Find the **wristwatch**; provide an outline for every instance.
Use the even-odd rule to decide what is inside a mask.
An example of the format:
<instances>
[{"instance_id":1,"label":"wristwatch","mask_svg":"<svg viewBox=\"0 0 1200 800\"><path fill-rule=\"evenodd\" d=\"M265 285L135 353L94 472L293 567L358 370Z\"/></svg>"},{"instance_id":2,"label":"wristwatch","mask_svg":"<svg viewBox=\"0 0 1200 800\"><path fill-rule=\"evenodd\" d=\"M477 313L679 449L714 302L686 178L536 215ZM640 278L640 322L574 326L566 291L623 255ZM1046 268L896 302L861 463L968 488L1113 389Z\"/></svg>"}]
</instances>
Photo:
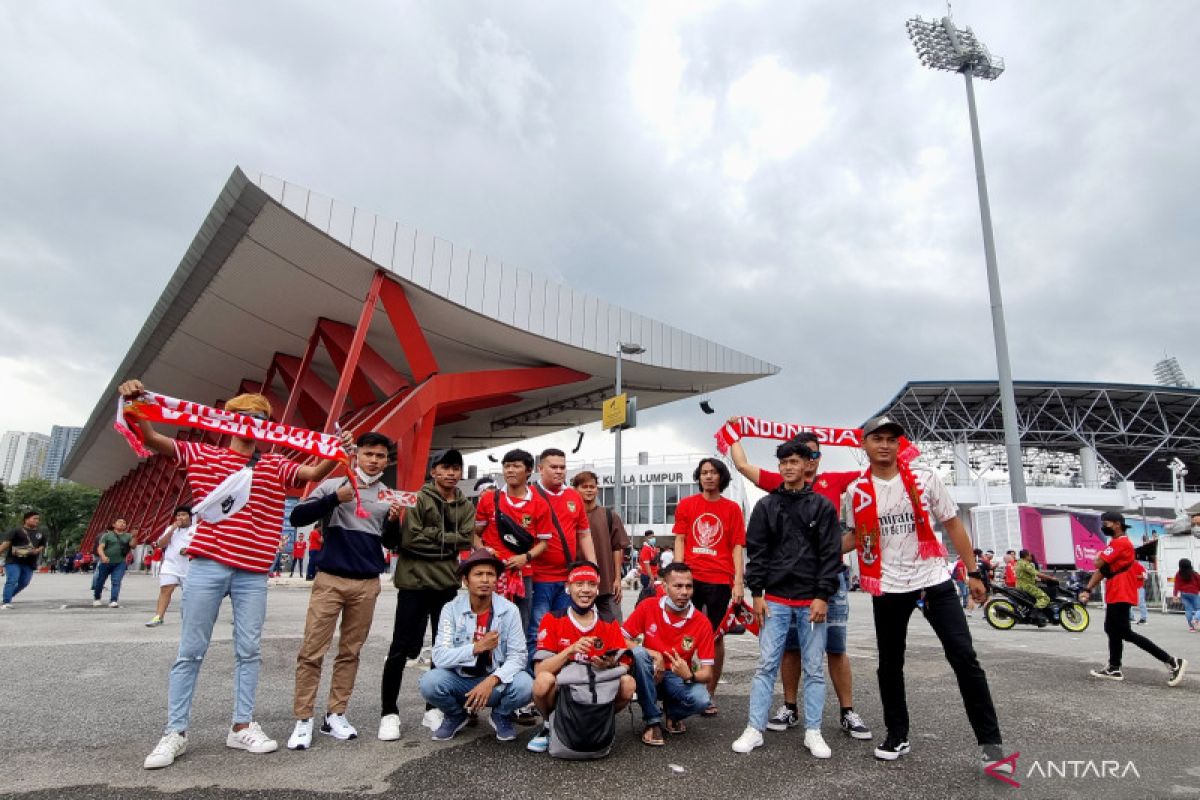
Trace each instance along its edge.
<instances>
[{"instance_id":1,"label":"wristwatch","mask_svg":"<svg viewBox=\"0 0 1200 800\"><path fill-rule=\"evenodd\" d=\"M982 572L977 569L973 571L968 572L967 575L970 578L974 578L983 581L983 576Z\"/></svg>"}]
</instances>

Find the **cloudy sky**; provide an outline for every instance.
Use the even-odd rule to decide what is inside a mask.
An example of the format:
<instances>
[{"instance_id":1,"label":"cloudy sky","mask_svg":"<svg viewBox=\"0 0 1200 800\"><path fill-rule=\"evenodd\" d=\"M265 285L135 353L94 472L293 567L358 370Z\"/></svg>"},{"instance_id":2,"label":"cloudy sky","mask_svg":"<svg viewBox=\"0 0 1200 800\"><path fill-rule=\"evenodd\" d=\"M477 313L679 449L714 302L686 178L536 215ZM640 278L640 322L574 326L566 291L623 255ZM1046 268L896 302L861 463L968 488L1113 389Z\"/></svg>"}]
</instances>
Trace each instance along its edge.
<instances>
[{"instance_id":1,"label":"cloudy sky","mask_svg":"<svg viewBox=\"0 0 1200 800\"><path fill-rule=\"evenodd\" d=\"M907 379L994 379L995 365L962 78L921 68L904 33L906 16L945 14L940 3L682 2L128 2L11 2L0 3L0 177L0 342L0 430L48 430L51 424L83 424L235 164L278 176L502 258L783 366L782 375L714 396L719 411L822 424L855 424L889 400ZM1015 378L1152 382L1151 365L1167 351L1200 380L1196 328L1200 99L1190 74L1200 27L1194 3L954 3L954 15L1008 62L998 82L976 84ZM674 452L706 448L714 424L688 403L646 413L626 448ZM608 448L607 437L592 435L587 446Z\"/></svg>"}]
</instances>

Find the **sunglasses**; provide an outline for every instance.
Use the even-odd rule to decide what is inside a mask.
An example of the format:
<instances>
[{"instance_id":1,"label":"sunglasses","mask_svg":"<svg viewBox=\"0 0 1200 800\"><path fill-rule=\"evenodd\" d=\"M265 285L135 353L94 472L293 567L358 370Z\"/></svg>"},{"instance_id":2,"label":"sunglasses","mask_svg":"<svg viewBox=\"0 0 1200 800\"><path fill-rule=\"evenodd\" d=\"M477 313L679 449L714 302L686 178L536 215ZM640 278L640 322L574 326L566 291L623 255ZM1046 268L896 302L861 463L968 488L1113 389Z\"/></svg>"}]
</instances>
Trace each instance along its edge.
<instances>
[{"instance_id":1,"label":"sunglasses","mask_svg":"<svg viewBox=\"0 0 1200 800\"><path fill-rule=\"evenodd\" d=\"M809 460L820 460L822 453L818 450L809 450L803 447L799 452L800 457Z\"/></svg>"},{"instance_id":2,"label":"sunglasses","mask_svg":"<svg viewBox=\"0 0 1200 800\"><path fill-rule=\"evenodd\" d=\"M264 412L258 411L248 412L240 411L238 412L234 412L242 416L246 416L257 420L264 421L269 420L269 415Z\"/></svg>"}]
</instances>

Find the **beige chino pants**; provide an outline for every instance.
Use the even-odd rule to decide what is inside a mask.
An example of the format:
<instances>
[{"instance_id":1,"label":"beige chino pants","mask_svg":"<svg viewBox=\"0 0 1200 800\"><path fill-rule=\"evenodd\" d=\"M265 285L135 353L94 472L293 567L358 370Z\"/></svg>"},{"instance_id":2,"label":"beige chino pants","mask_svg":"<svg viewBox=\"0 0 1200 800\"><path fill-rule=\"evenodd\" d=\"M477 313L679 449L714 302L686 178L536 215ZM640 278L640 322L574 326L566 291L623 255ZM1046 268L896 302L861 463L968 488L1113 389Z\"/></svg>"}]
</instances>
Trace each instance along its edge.
<instances>
[{"instance_id":1,"label":"beige chino pants","mask_svg":"<svg viewBox=\"0 0 1200 800\"><path fill-rule=\"evenodd\" d=\"M327 713L343 714L347 707L357 675L360 651L368 636L381 586L378 578L352 579L319 572L313 582L302 644L297 659L294 701L294 714L297 719L312 718L324 657L330 646L340 616L341 626L337 655L335 659L326 709Z\"/></svg>"}]
</instances>

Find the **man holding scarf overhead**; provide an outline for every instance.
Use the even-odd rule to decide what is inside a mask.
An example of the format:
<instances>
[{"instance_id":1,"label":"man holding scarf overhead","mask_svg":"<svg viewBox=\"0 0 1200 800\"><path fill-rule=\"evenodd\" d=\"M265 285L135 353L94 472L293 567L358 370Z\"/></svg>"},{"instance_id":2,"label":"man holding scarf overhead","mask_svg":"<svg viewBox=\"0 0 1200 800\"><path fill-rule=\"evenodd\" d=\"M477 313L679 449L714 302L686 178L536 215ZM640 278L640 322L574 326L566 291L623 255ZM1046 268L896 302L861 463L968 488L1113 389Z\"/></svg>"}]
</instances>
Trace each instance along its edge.
<instances>
[{"instance_id":1,"label":"man holding scarf overhead","mask_svg":"<svg viewBox=\"0 0 1200 800\"><path fill-rule=\"evenodd\" d=\"M151 451L183 463L194 496L197 525L187 551L192 560L182 599L182 625L178 654L170 672L168 690L168 721L164 735L143 763L148 770L170 766L186 749L191 707L201 663L207 651L222 599L229 595L233 612L235 707L225 746L258 754L276 751L277 745L252 718L261 663L261 634L266 611L267 573L273 563L283 519L285 489L323 480L339 462L331 458L305 467L278 454L259 451L255 439L233 435L228 447L174 440L156 431L145 416L136 416L140 443ZM241 394L227 401L224 411L264 422L272 415L269 401L260 394ZM131 380L119 385L121 398L131 400L146 392L140 380ZM225 498L223 503L205 503L210 496Z\"/></svg>"},{"instance_id":2,"label":"man holding scarf overhead","mask_svg":"<svg viewBox=\"0 0 1200 800\"><path fill-rule=\"evenodd\" d=\"M903 428L886 415L869 420L863 427L862 445L870 465L849 488L855 528L843 538L843 551L857 550L862 588L872 594L879 663L877 673L888 736L875 750L876 758L893 761L910 752L909 721L903 674L907 629L912 613L923 600L923 613L943 645L944 653L955 674L965 709L980 748L983 769L1012 774L1012 762L1005 759L1000 730L985 673L978 661L962 607L948 569L945 548L933 530L934 521L940 523L966 565L971 595L981 605L987 597L966 530L957 514L957 506L937 474L924 468L914 468L898 457Z\"/></svg>"}]
</instances>

